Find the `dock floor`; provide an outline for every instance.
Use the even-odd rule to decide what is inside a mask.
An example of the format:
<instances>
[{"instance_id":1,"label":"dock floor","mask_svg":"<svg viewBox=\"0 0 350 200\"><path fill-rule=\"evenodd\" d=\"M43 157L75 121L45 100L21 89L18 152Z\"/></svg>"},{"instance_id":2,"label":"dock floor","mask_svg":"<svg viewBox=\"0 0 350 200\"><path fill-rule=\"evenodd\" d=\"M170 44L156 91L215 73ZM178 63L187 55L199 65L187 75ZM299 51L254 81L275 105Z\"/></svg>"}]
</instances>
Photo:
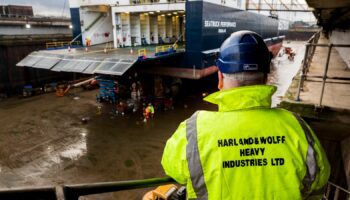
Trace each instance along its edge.
<instances>
[{"instance_id":1,"label":"dock floor","mask_svg":"<svg viewBox=\"0 0 350 200\"><path fill-rule=\"evenodd\" d=\"M328 106L337 108L348 109L350 110L350 91L349 82L340 81L336 81L326 80L330 82L325 84L325 89L322 104ZM329 63L329 67L327 75L328 77L345 78L350 78L350 71L344 61L340 56L338 52L335 48L332 48L331 55ZM325 68L328 50L328 47L317 47L312 61L309 69L308 76L323 76ZM306 80L304 86L304 90L301 94L301 100L315 104L319 104L320 97L320 93L322 86L322 82L317 82L316 83L316 79L310 79ZM322 35L320 38L318 43L323 44L329 43L329 40ZM319 81L322 79L317 79Z\"/></svg>"}]
</instances>

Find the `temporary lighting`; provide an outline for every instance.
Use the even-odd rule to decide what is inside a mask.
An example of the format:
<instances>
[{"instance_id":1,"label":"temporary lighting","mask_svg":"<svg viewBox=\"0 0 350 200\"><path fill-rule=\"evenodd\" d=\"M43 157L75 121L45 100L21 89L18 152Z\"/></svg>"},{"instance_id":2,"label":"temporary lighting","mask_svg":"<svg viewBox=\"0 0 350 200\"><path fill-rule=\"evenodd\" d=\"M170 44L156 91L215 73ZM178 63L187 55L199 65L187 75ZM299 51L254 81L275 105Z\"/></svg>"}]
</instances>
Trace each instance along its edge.
<instances>
[{"instance_id":1,"label":"temporary lighting","mask_svg":"<svg viewBox=\"0 0 350 200\"><path fill-rule=\"evenodd\" d=\"M25 26L25 28L30 29L31 27L31 26L28 22Z\"/></svg>"},{"instance_id":2,"label":"temporary lighting","mask_svg":"<svg viewBox=\"0 0 350 200\"><path fill-rule=\"evenodd\" d=\"M155 11L159 13L160 11L159 10Z\"/></svg>"},{"instance_id":3,"label":"temporary lighting","mask_svg":"<svg viewBox=\"0 0 350 200\"><path fill-rule=\"evenodd\" d=\"M144 13L144 15L148 15L148 13Z\"/></svg>"},{"instance_id":4,"label":"temporary lighting","mask_svg":"<svg viewBox=\"0 0 350 200\"><path fill-rule=\"evenodd\" d=\"M160 15L163 16L165 16L165 14Z\"/></svg>"},{"instance_id":5,"label":"temporary lighting","mask_svg":"<svg viewBox=\"0 0 350 200\"><path fill-rule=\"evenodd\" d=\"M174 15L178 14L176 13L178 12L173 12Z\"/></svg>"},{"instance_id":6,"label":"temporary lighting","mask_svg":"<svg viewBox=\"0 0 350 200\"><path fill-rule=\"evenodd\" d=\"M127 11L124 13L129 14L129 12Z\"/></svg>"},{"instance_id":7,"label":"temporary lighting","mask_svg":"<svg viewBox=\"0 0 350 200\"><path fill-rule=\"evenodd\" d=\"M185 12L182 10L178 12L183 13Z\"/></svg>"},{"instance_id":8,"label":"temporary lighting","mask_svg":"<svg viewBox=\"0 0 350 200\"><path fill-rule=\"evenodd\" d=\"M74 28L73 27L70 23L69 28L70 29Z\"/></svg>"},{"instance_id":9,"label":"temporary lighting","mask_svg":"<svg viewBox=\"0 0 350 200\"><path fill-rule=\"evenodd\" d=\"M166 14L169 16L171 16L171 13Z\"/></svg>"},{"instance_id":10,"label":"temporary lighting","mask_svg":"<svg viewBox=\"0 0 350 200\"><path fill-rule=\"evenodd\" d=\"M154 14L154 12L149 12L149 14Z\"/></svg>"}]
</instances>

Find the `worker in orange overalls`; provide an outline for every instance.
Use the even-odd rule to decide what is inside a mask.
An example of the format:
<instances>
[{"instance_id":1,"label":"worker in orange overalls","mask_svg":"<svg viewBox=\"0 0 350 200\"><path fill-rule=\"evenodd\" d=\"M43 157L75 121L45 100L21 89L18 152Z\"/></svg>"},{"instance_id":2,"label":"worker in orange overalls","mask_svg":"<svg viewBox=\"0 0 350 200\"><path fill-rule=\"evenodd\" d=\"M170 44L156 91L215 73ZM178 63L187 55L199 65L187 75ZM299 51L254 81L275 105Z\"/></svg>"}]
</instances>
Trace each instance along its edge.
<instances>
[{"instance_id":1,"label":"worker in orange overalls","mask_svg":"<svg viewBox=\"0 0 350 200\"><path fill-rule=\"evenodd\" d=\"M119 115L119 114L123 116L125 115L125 105L121 100L118 105L117 103L116 110L116 114Z\"/></svg>"},{"instance_id":2,"label":"worker in orange overalls","mask_svg":"<svg viewBox=\"0 0 350 200\"><path fill-rule=\"evenodd\" d=\"M87 38L85 38L85 42L87 47L89 47L91 44L91 39Z\"/></svg>"},{"instance_id":3,"label":"worker in orange overalls","mask_svg":"<svg viewBox=\"0 0 350 200\"><path fill-rule=\"evenodd\" d=\"M56 96L61 97L65 96L65 94L67 94L70 88L70 85L66 86L68 85L61 84L59 85L57 85L56 90Z\"/></svg>"},{"instance_id":4,"label":"worker in orange overalls","mask_svg":"<svg viewBox=\"0 0 350 200\"><path fill-rule=\"evenodd\" d=\"M154 113L155 113L153 105L150 103L149 103L147 107L144 109L144 113L143 114L145 118L144 117L144 122L147 122L149 119L154 117Z\"/></svg>"}]
</instances>

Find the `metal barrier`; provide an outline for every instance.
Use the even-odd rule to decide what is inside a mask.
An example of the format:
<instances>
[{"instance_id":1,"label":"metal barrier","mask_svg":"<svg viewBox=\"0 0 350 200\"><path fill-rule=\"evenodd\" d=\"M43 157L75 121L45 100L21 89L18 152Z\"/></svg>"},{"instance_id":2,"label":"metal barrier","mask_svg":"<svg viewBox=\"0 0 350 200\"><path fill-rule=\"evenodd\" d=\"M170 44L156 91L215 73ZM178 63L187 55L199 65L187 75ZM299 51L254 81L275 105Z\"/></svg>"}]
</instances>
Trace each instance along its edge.
<instances>
[{"instance_id":1,"label":"metal barrier","mask_svg":"<svg viewBox=\"0 0 350 200\"><path fill-rule=\"evenodd\" d=\"M343 188L331 182L328 182L327 188L325 193L323 199L328 200L332 197L333 200L337 200L341 198L342 199L346 200L350 200L350 191Z\"/></svg>"},{"instance_id":2,"label":"metal barrier","mask_svg":"<svg viewBox=\"0 0 350 200\"><path fill-rule=\"evenodd\" d=\"M68 41L59 41L57 42L47 42L46 45L47 50L49 48L61 48L71 46L80 45L80 41L72 41L74 42Z\"/></svg>"},{"instance_id":3,"label":"metal barrier","mask_svg":"<svg viewBox=\"0 0 350 200\"><path fill-rule=\"evenodd\" d=\"M54 187L54 186L47 187L27 188L3 189L0 190L0 199L3 200L24 200L22 199L40 200L44 199L47 200L78 200L82 196L105 193L114 192L125 190L153 187L165 184L176 183L171 177L167 177L165 178L157 178L138 180L129 181L107 182L85 184L63 185ZM350 191L343 188L331 182L328 182L326 191L323 196L323 200L328 200L331 198L334 200L343 199L350 200Z\"/></svg>"},{"instance_id":4,"label":"metal barrier","mask_svg":"<svg viewBox=\"0 0 350 200\"><path fill-rule=\"evenodd\" d=\"M21 200L25 199L38 200L46 199L44 200L78 200L80 196L84 196L88 195L105 193L112 192L142 188L152 187L172 183L177 183L172 179L168 177L164 178L157 178L138 180L129 181L107 182L84 184L67 185L46 187L28 188L24 188L10 189L0 190L0 200Z\"/></svg>"},{"instance_id":5,"label":"metal barrier","mask_svg":"<svg viewBox=\"0 0 350 200\"><path fill-rule=\"evenodd\" d=\"M157 0L130 0L130 5L146 4L158 3L161 1Z\"/></svg>"},{"instance_id":6,"label":"metal barrier","mask_svg":"<svg viewBox=\"0 0 350 200\"><path fill-rule=\"evenodd\" d=\"M170 45L156 46L155 53L164 52L165 52L171 48L175 48L173 49L176 50L178 46L177 44L173 44L175 45Z\"/></svg>"},{"instance_id":7,"label":"metal barrier","mask_svg":"<svg viewBox=\"0 0 350 200\"><path fill-rule=\"evenodd\" d=\"M132 5L147 4L155 4L153 3L159 4L160 2L160 0L129 0L131 6ZM167 0L166 4L167 3L178 3L185 2L185 0Z\"/></svg>"},{"instance_id":8,"label":"metal barrier","mask_svg":"<svg viewBox=\"0 0 350 200\"><path fill-rule=\"evenodd\" d=\"M139 49L138 52L138 56L146 56L147 54L147 52L145 48L141 49Z\"/></svg>"},{"instance_id":9,"label":"metal barrier","mask_svg":"<svg viewBox=\"0 0 350 200\"><path fill-rule=\"evenodd\" d=\"M344 45L346 44L331 44L333 43L325 44L318 44L319 36L320 38L321 31L320 31L316 33L307 41L306 46L302 67L297 94L296 101L301 101L300 96L300 92L303 91L304 81L308 78L306 77L319 78L321 77L317 76L307 76L307 75L316 47L328 47L328 51L326 61L324 72L322 77L322 85L319 103L317 106L322 107L322 102L325 88L326 80L328 79L349 80L350 80L346 78L342 79L343 78L338 78L328 77L327 75L329 67L329 63L331 55L331 51L333 47L344 47L349 48L350 44Z\"/></svg>"}]
</instances>

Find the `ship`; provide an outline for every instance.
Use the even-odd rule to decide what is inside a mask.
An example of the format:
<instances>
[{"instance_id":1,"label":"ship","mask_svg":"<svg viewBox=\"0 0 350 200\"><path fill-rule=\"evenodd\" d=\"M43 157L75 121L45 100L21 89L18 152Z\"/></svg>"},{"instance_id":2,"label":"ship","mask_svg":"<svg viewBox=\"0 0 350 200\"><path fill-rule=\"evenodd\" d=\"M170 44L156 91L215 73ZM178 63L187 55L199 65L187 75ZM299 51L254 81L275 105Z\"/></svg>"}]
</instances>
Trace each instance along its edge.
<instances>
[{"instance_id":1,"label":"ship","mask_svg":"<svg viewBox=\"0 0 350 200\"><path fill-rule=\"evenodd\" d=\"M124 0L115 1L107 0L102 1L92 0L69 0L73 35L73 40L65 46L55 47L33 52L19 62L16 66L38 68L61 72L69 72L87 74L121 76L132 68L142 72L189 79L200 79L216 72L217 68L215 64L220 46L233 32L241 30L250 30L256 32L262 36L273 56L277 54L281 48L285 33L277 17L246 11L244 1L238 0ZM77 43L83 46L72 45Z\"/></svg>"}]
</instances>

